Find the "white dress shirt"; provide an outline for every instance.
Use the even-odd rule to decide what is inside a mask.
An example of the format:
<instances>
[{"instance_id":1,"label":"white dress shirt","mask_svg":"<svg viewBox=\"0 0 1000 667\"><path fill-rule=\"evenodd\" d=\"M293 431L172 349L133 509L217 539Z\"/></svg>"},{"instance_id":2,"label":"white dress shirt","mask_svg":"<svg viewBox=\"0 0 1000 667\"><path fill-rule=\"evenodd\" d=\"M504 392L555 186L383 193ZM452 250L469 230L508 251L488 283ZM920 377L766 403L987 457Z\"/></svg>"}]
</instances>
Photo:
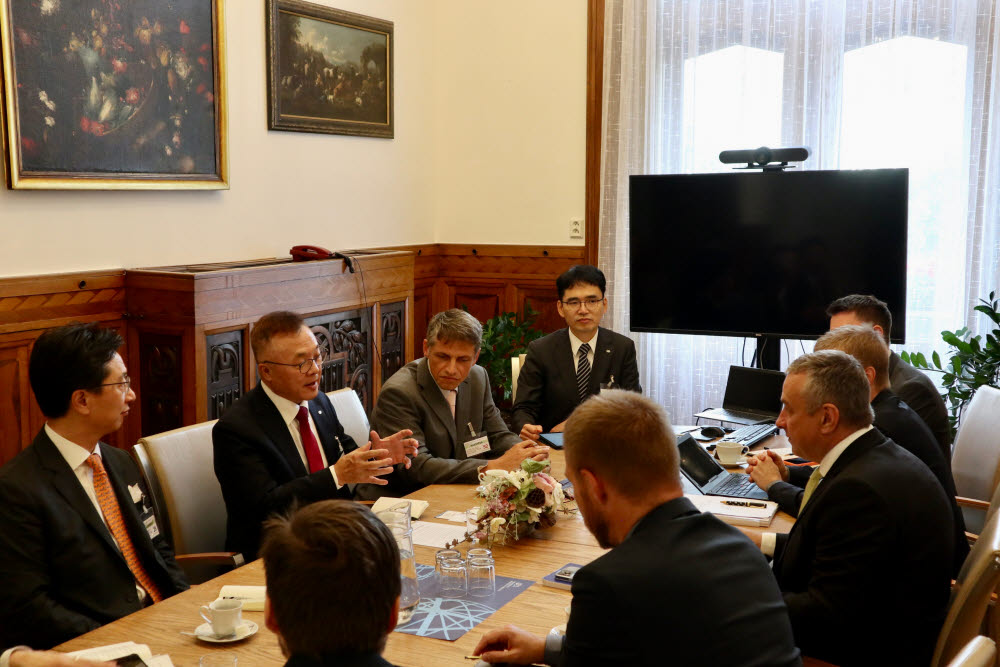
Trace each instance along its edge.
<instances>
[{"instance_id":1,"label":"white dress shirt","mask_svg":"<svg viewBox=\"0 0 1000 667\"><path fill-rule=\"evenodd\" d=\"M820 472L824 479L834 464L848 447L850 445L860 437L874 428L870 425L852 433L846 437L831 449L822 459L819 466ZM762 533L761 546L761 550L765 555L773 556L776 548L776 533L770 532ZM822 484L822 478L819 483Z\"/></svg>"},{"instance_id":2,"label":"white dress shirt","mask_svg":"<svg viewBox=\"0 0 1000 667\"><path fill-rule=\"evenodd\" d=\"M308 409L308 401L298 404L278 395L271 390L265 381L261 381L261 385L264 391L278 410L288 429L301 460L308 472L309 468L308 459L304 450L299 425L297 418L300 406L306 406L309 426L317 443L323 465L330 471L337 489L343 486L339 481L334 467L329 465L311 413Z\"/></svg>"},{"instance_id":3,"label":"white dress shirt","mask_svg":"<svg viewBox=\"0 0 1000 667\"><path fill-rule=\"evenodd\" d=\"M44 427L45 432L74 473L105 525L107 528L107 519L105 518L96 494L93 478L93 470L85 463L91 454L83 447L72 442L57 433L46 423ZM146 592L137 582L136 587L141 605L145 603ZM93 452L103 459L99 442L95 447ZM108 532L116 546L122 550L109 527Z\"/></svg>"},{"instance_id":4,"label":"white dress shirt","mask_svg":"<svg viewBox=\"0 0 1000 667\"><path fill-rule=\"evenodd\" d=\"M585 343L575 336L571 329L567 329L571 347L574 369L578 371L579 361L578 354L579 348ZM597 333L595 332L594 336L587 342L590 346L587 356L591 369L593 370Z\"/></svg>"}]
</instances>

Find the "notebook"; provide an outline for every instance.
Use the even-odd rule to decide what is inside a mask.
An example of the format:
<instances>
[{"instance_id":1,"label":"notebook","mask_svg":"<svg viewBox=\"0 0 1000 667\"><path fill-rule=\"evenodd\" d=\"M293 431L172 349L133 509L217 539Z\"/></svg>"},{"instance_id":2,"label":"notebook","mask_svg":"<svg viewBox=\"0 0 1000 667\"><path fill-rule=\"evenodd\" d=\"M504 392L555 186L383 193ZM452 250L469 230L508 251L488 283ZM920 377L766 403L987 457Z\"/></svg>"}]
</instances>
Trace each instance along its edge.
<instances>
[{"instance_id":1,"label":"notebook","mask_svg":"<svg viewBox=\"0 0 1000 667\"><path fill-rule=\"evenodd\" d=\"M781 391L785 376L784 372L733 365L730 368L722 408L715 408L696 414L695 416L742 424L746 425L776 420L781 410Z\"/></svg>"},{"instance_id":2,"label":"notebook","mask_svg":"<svg viewBox=\"0 0 1000 667\"><path fill-rule=\"evenodd\" d=\"M680 468L683 475L702 493L706 495L759 499L767 499L767 494L753 483L747 474L732 474L726 471L716 459L688 434L684 434L678 440L677 444L680 456Z\"/></svg>"}]
</instances>

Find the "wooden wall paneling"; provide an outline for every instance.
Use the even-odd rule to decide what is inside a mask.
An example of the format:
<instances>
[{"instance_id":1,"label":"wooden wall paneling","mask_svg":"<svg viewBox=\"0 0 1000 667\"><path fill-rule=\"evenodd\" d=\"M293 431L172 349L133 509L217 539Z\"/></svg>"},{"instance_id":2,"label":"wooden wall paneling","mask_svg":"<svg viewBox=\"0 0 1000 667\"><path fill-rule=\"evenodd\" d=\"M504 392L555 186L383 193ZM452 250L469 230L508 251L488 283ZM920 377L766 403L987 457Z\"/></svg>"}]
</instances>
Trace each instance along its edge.
<instances>
[{"instance_id":1,"label":"wooden wall paneling","mask_svg":"<svg viewBox=\"0 0 1000 667\"><path fill-rule=\"evenodd\" d=\"M351 387L357 392L366 411L370 414L374 397L373 374L373 341L372 312L370 308L359 308L350 310L328 313L305 318L313 332L325 359L320 380L320 391L328 392L347 387Z\"/></svg>"},{"instance_id":2,"label":"wooden wall paneling","mask_svg":"<svg viewBox=\"0 0 1000 667\"><path fill-rule=\"evenodd\" d=\"M455 282L448 283L449 293L449 308L466 309L480 321L485 321L498 315L504 302L505 284L501 282Z\"/></svg>"},{"instance_id":3,"label":"wooden wall paneling","mask_svg":"<svg viewBox=\"0 0 1000 667\"><path fill-rule=\"evenodd\" d=\"M29 443L40 426L32 423L30 405L33 401L29 387L27 370L31 340L13 340L0 343L0 466L15 456Z\"/></svg>"},{"instance_id":4,"label":"wooden wall paneling","mask_svg":"<svg viewBox=\"0 0 1000 667\"><path fill-rule=\"evenodd\" d=\"M587 76L585 146L585 259L586 263L597 266L598 262L600 209L601 205L601 183L603 104L603 68L605 17L605 0L588 0L587 61Z\"/></svg>"},{"instance_id":5,"label":"wooden wall paneling","mask_svg":"<svg viewBox=\"0 0 1000 667\"><path fill-rule=\"evenodd\" d=\"M433 306L434 283L423 287L415 288L410 314L413 324L408 328L411 333L409 344L413 351L407 358L421 357L423 353L422 342L426 337L427 324L434 313Z\"/></svg>"},{"instance_id":6,"label":"wooden wall paneling","mask_svg":"<svg viewBox=\"0 0 1000 667\"><path fill-rule=\"evenodd\" d=\"M553 280L552 284L538 283L515 283L517 299L515 312L520 313L524 312L525 302L529 302L532 309L538 312L535 322L535 327L547 333L557 330L566 326L565 321L559 314L557 308L558 293Z\"/></svg>"},{"instance_id":7,"label":"wooden wall paneling","mask_svg":"<svg viewBox=\"0 0 1000 667\"><path fill-rule=\"evenodd\" d=\"M383 383L406 363L406 346L407 334L405 301L401 301L382 305L379 310L379 338L381 342L379 373Z\"/></svg>"},{"instance_id":8,"label":"wooden wall paneling","mask_svg":"<svg viewBox=\"0 0 1000 667\"><path fill-rule=\"evenodd\" d=\"M247 346L246 327L241 327L205 334L206 390L207 394L206 407L206 421L220 418L228 408L242 396L244 391Z\"/></svg>"}]
</instances>

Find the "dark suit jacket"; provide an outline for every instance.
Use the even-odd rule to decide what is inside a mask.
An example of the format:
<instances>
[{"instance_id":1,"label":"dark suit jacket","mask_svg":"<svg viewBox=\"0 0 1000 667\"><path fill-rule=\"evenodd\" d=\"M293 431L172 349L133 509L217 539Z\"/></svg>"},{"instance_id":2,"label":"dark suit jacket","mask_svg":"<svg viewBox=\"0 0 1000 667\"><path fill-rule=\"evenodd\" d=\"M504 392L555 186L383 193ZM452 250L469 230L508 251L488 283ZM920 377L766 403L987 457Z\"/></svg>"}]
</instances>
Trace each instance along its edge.
<instances>
[{"instance_id":1,"label":"dark suit jacket","mask_svg":"<svg viewBox=\"0 0 1000 667\"><path fill-rule=\"evenodd\" d=\"M43 429L29 447L0 469L0 646L26 645L47 649L140 609L135 580L103 520L74 473ZM127 487L135 484L147 495L138 470L127 453L107 445L101 445L102 460L118 502L127 529L143 565L165 598L189 587L162 535L150 539Z\"/></svg>"},{"instance_id":2,"label":"dark suit jacket","mask_svg":"<svg viewBox=\"0 0 1000 667\"><path fill-rule=\"evenodd\" d=\"M453 483L470 484L478 482L477 468L506 451L521 439L509 431L493 401L488 377L483 367L474 364L466 379L459 385L454 419L446 401L428 368L425 357L409 363L394 374L382 387L371 420L372 429L380 433L394 433L402 429L411 429L420 447L408 471L401 464L392 475L390 487L359 485L359 496L370 497L374 494L405 494L427 485ZM492 449L476 458L467 458L463 444L470 439L468 424L477 434L486 433Z\"/></svg>"},{"instance_id":3,"label":"dark suit jacket","mask_svg":"<svg viewBox=\"0 0 1000 667\"><path fill-rule=\"evenodd\" d=\"M711 515L699 513L687 498L677 498L657 507L644 517L621 544L577 572L572 585L572 607L560 661L560 665L657 665L713 666L800 665L799 652L794 645L786 608L764 557L741 533Z\"/></svg>"},{"instance_id":4,"label":"dark suit jacket","mask_svg":"<svg viewBox=\"0 0 1000 667\"><path fill-rule=\"evenodd\" d=\"M952 434L947 409L938 389L926 374L904 362L896 353L891 352L889 364L890 388L901 399L927 424L940 448L945 459L950 461L951 457Z\"/></svg>"},{"instance_id":5,"label":"dark suit jacket","mask_svg":"<svg viewBox=\"0 0 1000 667\"><path fill-rule=\"evenodd\" d=\"M949 461L945 459L928 427L912 409L890 390L883 390L871 402L875 417L873 425L885 436L920 459L932 472L943 488L949 501L953 517L955 550L952 576L956 576L970 550L965 533L965 526L963 514L955 499L956 491ZM793 515L797 515L802 495L800 488L792 490L777 484L769 490L769 495L778 502L784 510ZM791 482L798 487L805 487L812 469L808 467L794 467L789 469Z\"/></svg>"},{"instance_id":6,"label":"dark suit jacket","mask_svg":"<svg viewBox=\"0 0 1000 667\"><path fill-rule=\"evenodd\" d=\"M805 654L839 665L928 665L949 600L954 545L951 507L939 482L922 462L874 428L851 444L833 465L787 535L778 535L773 571L787 603L797 645ZM885 641L887 637L906 637L906 642Z\"/></svg>"},{"instance_id":7,"label":"dark suit jacket","mask_svg":"<svg viewBox=\"0 0 1000 667\"><path fill-rule=\"evenodd\" d=\"M285 667L392 667L394 666L377 653L373 652L364 654L327 654L316 657L301 655L294 655L285 663Z\"/></svg>"},{"instance_id":8,"label":"dark suit jacket","mask_svg":"<svg viewBox=\"0 0 1000 667\"><path fill-rule=\"evenodd\" d=\"M529 344L525 362L518 376L518 389L514 407L513 430L518 433L525 424L538 424L547 432L554 426L566 420L580 402L576 378L576 369L567 329L561 329ZM594 360L590 379L589 394L599 394L601 384L608 384L613 375L615 388L641 392L634 343L630 338L600 327L594 347Z\"/></svg>"},{"instance_id":9,"label":"dark suit jacket","mask_svg":"<svg viewBox=\"0 0 1000 667\"><path fill-rule=\"evenodd\" d=\"M347 484L337 489L330 471L326 469L309 474L302 461L288 428L277 408L259 384L228 409L213 429L214 468L222 490L227 510L227 528L226 549L243 553L247 562L256 558L260 543L262 522L274 514L286 512L296 502L300 505L331 498L351 498L351 492ZM329 466L333 465L343 453L348 453L357 448L357 444L345 433L327 396L321 392L308 404Z\"/></svg>"}]
</instances>

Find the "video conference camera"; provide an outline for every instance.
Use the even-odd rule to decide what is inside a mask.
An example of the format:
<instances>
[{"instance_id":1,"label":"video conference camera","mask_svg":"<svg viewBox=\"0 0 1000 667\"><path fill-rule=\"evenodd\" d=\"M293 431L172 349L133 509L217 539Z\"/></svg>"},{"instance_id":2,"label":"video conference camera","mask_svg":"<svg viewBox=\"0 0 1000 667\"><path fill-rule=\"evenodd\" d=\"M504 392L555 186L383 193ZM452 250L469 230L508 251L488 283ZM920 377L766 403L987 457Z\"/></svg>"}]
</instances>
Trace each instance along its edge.
<instances>
[{"instance_id":1,"label":"video conference camera","mask_svg":"<svg viewBox=\"0 0 1000 667\"><path fill-rule=\"evenodd\" d=\"M735 167L739 169L783 170L789 168L789 162L799 162L807 160L811 151L806 147L778 148L773 149L763 146L756 149L748 150L729 150L720 152L719 161L725 164L735 164L746 163L746 167Z\"/></svg>"}]
</instances>

